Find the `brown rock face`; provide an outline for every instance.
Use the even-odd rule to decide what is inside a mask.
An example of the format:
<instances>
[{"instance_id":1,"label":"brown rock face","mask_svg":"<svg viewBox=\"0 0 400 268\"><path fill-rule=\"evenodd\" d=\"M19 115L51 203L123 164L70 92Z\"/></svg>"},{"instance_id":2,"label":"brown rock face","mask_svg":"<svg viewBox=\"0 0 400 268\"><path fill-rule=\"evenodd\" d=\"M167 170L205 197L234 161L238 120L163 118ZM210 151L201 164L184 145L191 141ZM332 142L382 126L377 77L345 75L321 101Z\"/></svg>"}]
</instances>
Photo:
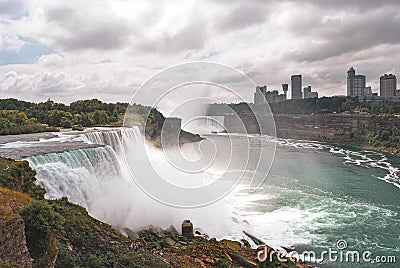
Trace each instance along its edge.
<instances>
[{"instance_id":1,"label":"brown rock face","mask_svg":"<svg viewBox=\"0 0 400 268\"><path fill-rule=\"evenodd\" d=\"M24 222L18 214L10 220L0 223L0 264L4 263L15 264L19 266L27 268L32 267L32 260L30 254L26 245L25 228Z\"/></svg>"}]
</instances>

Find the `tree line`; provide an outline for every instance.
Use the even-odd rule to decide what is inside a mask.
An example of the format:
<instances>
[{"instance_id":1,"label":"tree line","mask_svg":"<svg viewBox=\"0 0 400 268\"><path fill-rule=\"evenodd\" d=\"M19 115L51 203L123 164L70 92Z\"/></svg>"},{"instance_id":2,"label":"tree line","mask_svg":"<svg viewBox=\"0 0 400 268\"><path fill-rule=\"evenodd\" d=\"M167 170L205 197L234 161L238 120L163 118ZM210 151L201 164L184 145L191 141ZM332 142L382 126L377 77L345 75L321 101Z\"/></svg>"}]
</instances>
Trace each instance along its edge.
<instances>
[{"instance_id":1,"label":"tree line","mask_svg":"<svg viewBox=\"0 0 400 268\"><path fill-rule=\"evenodd\" d=\"M97 99L85 100L80 100L73 102L68 105L61 103L57 103L49 99L48 101L37 103L18 100L10 98L11 99L0 99L0 134L15 134L30 133L48 131L54 131L58 128L72 128L76 130L83 130L83 127L104 126L113 126L120 125L124 114L129 104L120 102L114 103L105 103ZM130 108L139 115L143 115L149 113L151 108L137 104L133 104Z\"/></svg>"},{"instance_id":2,"label":"tree line","mask_svg":"<svg viewBox=\"0 0 400 268\"><path fill-rule=\"evenodd\" d=\"M400 114L400 102L376 101L364 102L356 97L335 96L333 97L328 97L316 98L293 100L289 100L279 103L271 103L270 106L273 113L282 114L309 114L332 113L338 113L349 112L351 113L361 108L367 108L370 114L380 115L381 114Z\"/></svg>"}]
</instances>

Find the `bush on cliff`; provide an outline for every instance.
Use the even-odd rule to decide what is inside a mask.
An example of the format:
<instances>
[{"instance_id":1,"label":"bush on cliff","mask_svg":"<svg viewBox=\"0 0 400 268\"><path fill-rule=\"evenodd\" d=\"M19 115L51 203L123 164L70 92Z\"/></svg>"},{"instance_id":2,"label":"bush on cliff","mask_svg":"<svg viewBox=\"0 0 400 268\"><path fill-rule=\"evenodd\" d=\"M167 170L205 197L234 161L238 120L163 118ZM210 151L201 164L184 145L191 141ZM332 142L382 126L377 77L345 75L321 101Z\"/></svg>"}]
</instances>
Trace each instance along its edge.
<instances>
[{"instance_id":1,"label":"bush on cliff","mask_svg":"<svg viewBox=\"0 0 400 268\"><path fill-rule=\"evenodd\" d=\"M64 219L60 214L56 213L48 203L44 199L39 201L35 201L23 209L20 214L25 223L27 245L32 257L35 259L36 266L40 266L39 263L44 264L49 263L48 257L52 255L50 252L56 252L56 249L52 248L51 237L51 233L57 226L62 224Z\"/></svg>"},{"instance_id":2,"label":"bush on cliff","mask_svg":"<svg viewBox=\"0 0 400 268\"><path fill-rule=\"evenodd\" d=\"M26 161L16 161L8 159L0 158L0 185L6 188L22 192L29 194L32 198L39 199L44 199L45 190L39 186L35 184L36 177L35 179L36 172L29 167L29 163Z\"/></svg>"}]
</instances>

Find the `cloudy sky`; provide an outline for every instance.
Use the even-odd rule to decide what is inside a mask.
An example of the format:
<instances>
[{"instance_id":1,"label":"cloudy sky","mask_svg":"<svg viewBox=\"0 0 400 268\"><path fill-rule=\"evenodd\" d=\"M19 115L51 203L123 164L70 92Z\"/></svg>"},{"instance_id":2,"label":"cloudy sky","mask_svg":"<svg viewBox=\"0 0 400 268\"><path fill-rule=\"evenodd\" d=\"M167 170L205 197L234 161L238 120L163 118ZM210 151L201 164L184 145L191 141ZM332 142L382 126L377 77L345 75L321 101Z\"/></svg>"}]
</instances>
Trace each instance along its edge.
<instances>
[{"instance_id":1,"label":"cloudy sky","mask_svg":"<svg viewBox=\"0 0 400 268\"><path fill-rule=\"evenodd\" d=\"M283 82L289 83L291 74L302 73L304 85L311 84L322 96L345 94L345 78L347 69L352 66L360 73L367 75L367 84L377 91L379 87L379 76L384 73L393 73L400 77L400 1L361 0L357 1L346 0L252 1L198 1L184 0L180 1L92 0L28 0L0 0L0 98L11 97L34 101L41 101L50 98L56 101L70 102L77 99L96 98L107 101L129 101L134 91L150 76L169 66L196 60L219 62L241 70L258 84L267 84L269 89L279 89ZM245 96L252 98L251 92Z\"/></svg>"}]
</instances>

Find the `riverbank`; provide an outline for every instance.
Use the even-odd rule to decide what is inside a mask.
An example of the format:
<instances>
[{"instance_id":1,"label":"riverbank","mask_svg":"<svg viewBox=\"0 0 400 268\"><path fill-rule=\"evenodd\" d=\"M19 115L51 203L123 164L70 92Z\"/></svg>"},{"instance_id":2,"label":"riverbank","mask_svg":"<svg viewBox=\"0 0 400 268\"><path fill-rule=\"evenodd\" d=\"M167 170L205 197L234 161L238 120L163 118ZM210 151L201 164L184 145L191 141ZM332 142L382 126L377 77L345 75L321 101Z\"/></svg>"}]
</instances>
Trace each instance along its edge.
<instances>
[{"instance_id":1,"label":"riverbank","mask_svg":"<svg viewBox=\"0 0 400 268\"><path fill-rule=\"evenodd\" d=\"M382 133L387 130L371 131L360 131L342 135L343 136L336 136L329 140L328 142L336 145L343 146L343 145L348 146L359 148L361 149L388 153L399 156L400 154L400 146L398 140L400 136L396 133L390 133L390 129L386 131L389 133L387 137L382 138ZM395 140L391 142L391 138Z\"/></svg>"}]
</instances>

